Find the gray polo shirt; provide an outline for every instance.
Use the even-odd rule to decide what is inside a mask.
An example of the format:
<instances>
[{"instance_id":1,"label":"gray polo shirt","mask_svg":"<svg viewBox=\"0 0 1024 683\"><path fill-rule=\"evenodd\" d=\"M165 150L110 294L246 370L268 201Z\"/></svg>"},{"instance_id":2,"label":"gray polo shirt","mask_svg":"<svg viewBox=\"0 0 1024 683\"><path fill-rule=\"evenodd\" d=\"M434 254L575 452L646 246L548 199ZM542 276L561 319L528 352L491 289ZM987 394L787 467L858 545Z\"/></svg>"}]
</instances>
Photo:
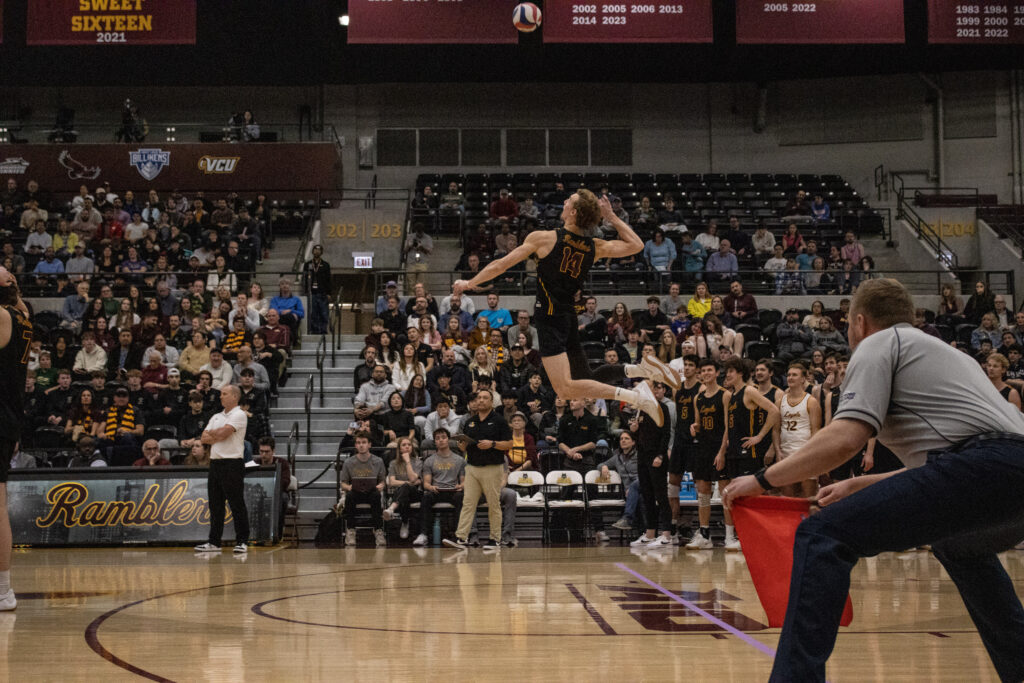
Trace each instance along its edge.
<instances>
[{"instance_id":1,"label":"gray polo shirt","mask_svg":"<svg viewBox=\"0 0 1024 683\"><path fill-rule=\"evenodd\" d=\"M889 448L910 468L923 465L928 451L944 449L972 436L995 432L1024 434L1024 414L1000 395L979 365L972 357L906 323L871 334L860 343L851 358L843 384L835 419L853 419L868 423L877 433L878 439Z\"/></svg>"}]
</instances>

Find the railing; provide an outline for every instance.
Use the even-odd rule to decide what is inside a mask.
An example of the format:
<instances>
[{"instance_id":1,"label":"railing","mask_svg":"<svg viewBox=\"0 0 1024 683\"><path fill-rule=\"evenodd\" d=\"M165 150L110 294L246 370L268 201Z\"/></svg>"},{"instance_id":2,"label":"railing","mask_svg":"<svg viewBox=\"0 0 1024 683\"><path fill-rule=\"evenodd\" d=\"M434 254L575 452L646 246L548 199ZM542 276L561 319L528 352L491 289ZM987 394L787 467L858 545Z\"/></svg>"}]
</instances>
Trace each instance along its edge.
<instances>
[{"instance_id":1,"label":"railing","mask_svg":"<svg viewBox=\"0 0 1024 683\"><path fill-rule=\"evenodd\" d=\"M115 119L110 121L96 122L76 122L73 126L35 125L24 125L14 122L4 122L6 143L43 143L47 142L66 143L109 143L117 141L121 123ZM241 137L241 128L226 121L218 122L146 121L148 133L142 141L151 144L173 142L181 143L192 142L238 142ZM313 140L310 132L303 133L303 124L273 122L258 122L261 136L255 141L239 144L252 144L274 142L297 142L308 141L341 143L333 125L324 125L317 131L319 140Z\"/></svg>"},{"instance_id":2,"label":"railing","mask_svg":"<svg viewBox=\"0 0 1024 683\"><path fill-rule=\"evenodd\" d=\"M318 373L320 386L319 393L319 399L320 407L323 408L325 400L324 379L324 363L326 356L326 345L327 335L321 335L317 346L315 360Z\"/></svg>"},{"instance_id":3,"label":"railing","mask_svg":"<svg viewBox=\"0 0 1024 683\"><path fill-rule=\"evenodd\" d=\"M304 408L306 420L306 437L307 451L311 453L312 449L311 420L311 410L313 391L314 376L310 374L306 383L304 395Z\"/></svg>"},{"instance_id":4,"label":"railing","mask_svg":"<svg viewBox=\"0 0 1024 683\"><path fill-rule=\"evenodd\" d=\"M339 286L338 290L335 297L334 305L330 314L330 325L332 338L331 349L331 363L332 367L336 367L336 352L340 350L342 335L341 331L342 299L343 287Z\"/></svg>"},{"instance_id":5,"label":"railing","mask_svg":"<svg viewBox=\"0 0 1024 683\"><path fill-rule=\"evenodd\" d=\"M906 190L932 189L930 188L916 188L906 187L900 174L892 173L893 187L897 195L897 219L902 218L906 220L915 231L917 237L925 241L937 255L937 260L948 269L955 272L959 267L958 256L936 231L932 230L930 226L911 206L906 197Z\"/></svg>"},{"instance_id":6,"label":"railing","mask_svg":"<svg viewBox=\"0 0 1024 683\"><path fill-rule=\"evenodd\" d=\"M1011 240L1017 248L1021 251L1024 258L1024 206L1016 205L1004 205L1000 206L982 206L977 208L977 218L986 222L1001 237Z\"/></svg>"},{"instance_id":7,"label":"railing","mask_svg":"<svg viewBox=\"0 0 1024 683\"><path fill-rule=\"evenodd\" d=\"M675 271L663 273L646 270L591 270L583 286L585 292L596 296L623 295L627 296L666 295L671 283L681 283L684 297L690 298L697 282L706 278L707 273ZM938 294L942 285L957 282L956 274L939 268L932 270L878 270L870 277L889 277L897 279L907 287L912 294ZM534 296L536 292L536 276L529 273L512 273L495 279L493 291L510 296ZM776 295L776 273L759 270L743 270L736 273L746 292L758 295ZM995 292L1014 295L1013 270L980 271L971 276L992 280ZM389 280L398 280L402 271L374 271L376 291L383 291L383 285ZM446 277L449 283L462 277L462 272L434 271L423 273L433 282ZM806 295L849 294L843 291L822 290L815 287L807 287ZM728 282L710 282L713 294L725 295L728 291ZM432 294L439 300L449 293L436 291ZM480 290L471 294L482 297L490 290ZM866 276L859 271L855 271L858 283ZM818 274L811 271L800 271L805 277ZM825 273L837 275L842 271L832 270ZM778 296L800 296L787 293Z\"/></svg>"},{"instance_id":8,"label":"railing","mask_svg":"<svg viewBox=\"0 0 1024 683\"><path fill-rule=\"evenodd\" d=\"M289 465L291 476L296 478L296 482L298 476L296 464L298 446L300 438L300 429L298 421L293 421L287 439L287 461ZM298 486L293 490L289 491L297 516L300 505L299 491L302 487Z\"/></svg>"}]
</instances>

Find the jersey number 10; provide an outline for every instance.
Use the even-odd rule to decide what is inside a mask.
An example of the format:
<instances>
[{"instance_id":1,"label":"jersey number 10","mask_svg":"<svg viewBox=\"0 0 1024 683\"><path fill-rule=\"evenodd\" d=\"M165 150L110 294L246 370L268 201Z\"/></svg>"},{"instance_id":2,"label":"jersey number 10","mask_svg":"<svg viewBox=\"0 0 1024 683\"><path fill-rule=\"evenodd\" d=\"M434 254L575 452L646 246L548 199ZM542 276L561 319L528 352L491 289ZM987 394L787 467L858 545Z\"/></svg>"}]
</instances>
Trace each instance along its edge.
<instances>
[{"instance_id":1,"label":"jersey number 10","mask_svg":"<svg viewBox=\"0 0 1024 683\"><path fill-rule=\"evenodd\" d=\"M563 257L560 266L560 272L569 274L569 276L575 279L580 277L583 261L585 257L584 253L576 251L568 246L563 247Z\"/></svg>"}]
</instances>

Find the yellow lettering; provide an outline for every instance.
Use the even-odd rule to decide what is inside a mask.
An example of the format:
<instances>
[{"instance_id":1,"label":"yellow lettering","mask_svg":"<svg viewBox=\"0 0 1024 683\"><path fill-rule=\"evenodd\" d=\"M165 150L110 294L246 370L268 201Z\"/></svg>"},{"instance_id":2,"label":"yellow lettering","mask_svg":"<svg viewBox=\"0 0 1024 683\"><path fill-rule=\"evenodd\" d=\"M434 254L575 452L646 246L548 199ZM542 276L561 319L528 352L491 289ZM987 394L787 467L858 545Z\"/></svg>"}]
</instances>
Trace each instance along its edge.
<instances>
[{"instance_id":1,"label":"yellow lettering","mask_svg":"<svg viewBox=\"0 0 1024 683\"><path fill-rule=\"evenodd\" d=\"M129 30L143 31L152 32L152 15L137 15L138 23L136 28Z\"/></svg>"},{"instance_id":2,"label":"yellow lettering","mask_svg":"<svg viewBox=\"0 0 1024 683\"><path fill-rule=\"evenodd\" d=\"M79 0L79 11L84 12L89 11L90 7L90 0Z\"/></svg>"},{"instance_id":3,"label":"yellow lettering","mask_svg":"<svg viewBox=\"0 0 1024 683\"><path fill-rule=\"evenodd\" d=\"M72 526L76 523L75 514L75 507L86 499L88 495L88 490L83 484L76 482L66 482L55 486L47 492L46 501L53 506L45 517L36 519L37 526L44 528L50 526L63 517L67 526Z\"/></svg>"},{"instance_id":4,"label":"yellow lettering","mask_svg":"<svg viewBox=\"0 0 1024 683\"><path fill-rule=\"evenodd\" d=\"M78 16L72 16L71 21L71 30L79 32L83 30L83 26L82 17Z\"/></svg>"}]
</instances>

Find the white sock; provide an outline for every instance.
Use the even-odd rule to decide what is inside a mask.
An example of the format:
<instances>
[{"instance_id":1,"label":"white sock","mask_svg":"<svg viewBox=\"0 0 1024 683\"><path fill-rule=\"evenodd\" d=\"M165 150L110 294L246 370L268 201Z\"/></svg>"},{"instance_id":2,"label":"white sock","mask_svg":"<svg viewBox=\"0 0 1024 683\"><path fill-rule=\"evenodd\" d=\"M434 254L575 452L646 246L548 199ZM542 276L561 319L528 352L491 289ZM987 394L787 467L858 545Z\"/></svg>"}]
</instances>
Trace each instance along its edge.
<instances>
[{"instance_id":1,"label":"white sock","mask_svg":"<svg viewBox=\"0 0 1024 683\"><path fill-rule=\"evenodd\" d=\"M627 378L646 378L648 373L638 364L624 364L624 371Z\"/></svg>"},{"instance_id":2,"label":"white sock","mask_svg":"<svg viewBox=\"0 0 1024 683\"><path fill-rule=\"evenodd\" d=\"M625 402L634 406L638 404L639 397L636 391L619 387L615 391L614 400Z\"/></svg>"},{"instance_id":3,"label":"white sock","mask_svg":"<svg viewBox=\"0 0 1024 683\"><path fill-rule=\"evenodd\" d=\"M732 525L726 524L725 527L726 535L731 537L735 537L735 530L734 525Z\"/></svg>"},{"instance_id":4,"label":"white sock","mask_svg":"<svg viewBox=\"0 0 1024 683\"><path fill-rule=\"evenodd\" d=\"M10 588L10 570L0 571L0 594L6 593Z\"/></svg>"}]
</instances>

